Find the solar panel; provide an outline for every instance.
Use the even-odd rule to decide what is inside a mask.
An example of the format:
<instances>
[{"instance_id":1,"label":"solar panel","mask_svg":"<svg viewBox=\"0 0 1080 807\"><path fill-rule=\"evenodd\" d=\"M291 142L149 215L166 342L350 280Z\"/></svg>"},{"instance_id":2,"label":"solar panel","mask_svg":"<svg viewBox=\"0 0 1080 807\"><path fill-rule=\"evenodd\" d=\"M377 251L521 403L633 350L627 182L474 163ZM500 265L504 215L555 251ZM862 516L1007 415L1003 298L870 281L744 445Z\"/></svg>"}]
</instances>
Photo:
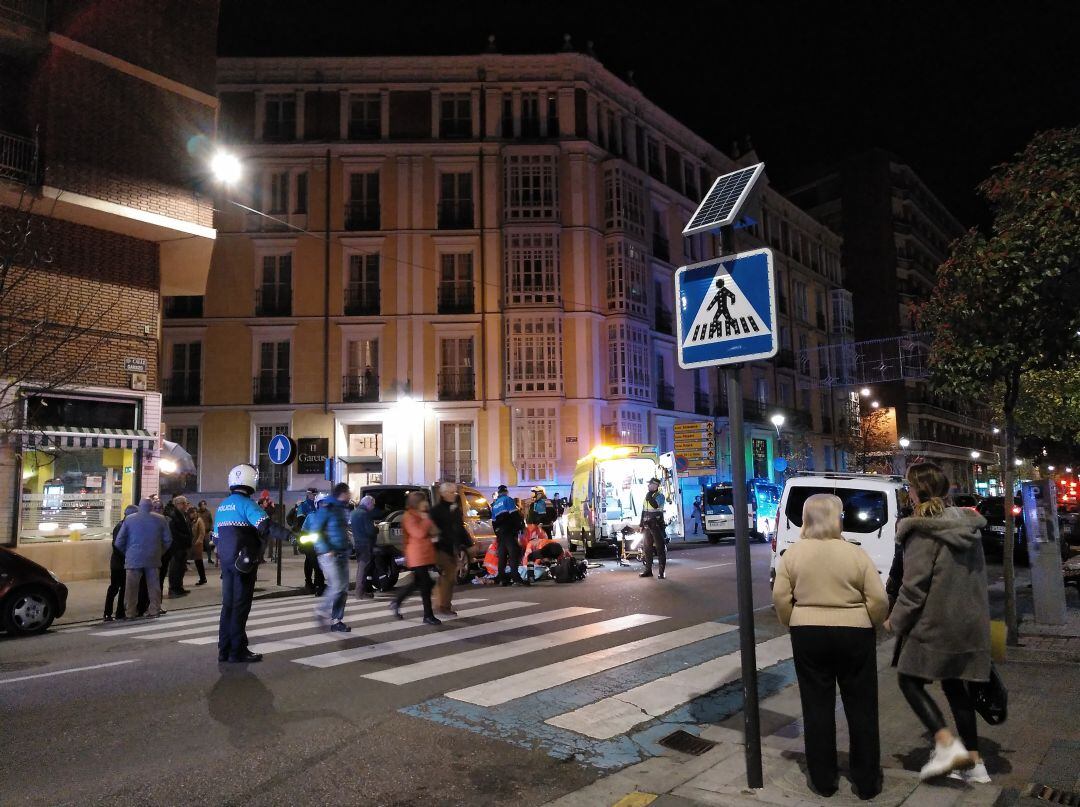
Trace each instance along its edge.
<instances>
[{"instance_id":1,"label":"solar panel","mask_svg":"<svg viewBox=\"0 0 1080 807\"><path fill-rule=\"evenodd\" d=\"M688 235L699 231L710 230L731 224L737 217L741 208L764 167L763 162L717 178L684 229L682 235Z\"/></svg>"}]
</instances>

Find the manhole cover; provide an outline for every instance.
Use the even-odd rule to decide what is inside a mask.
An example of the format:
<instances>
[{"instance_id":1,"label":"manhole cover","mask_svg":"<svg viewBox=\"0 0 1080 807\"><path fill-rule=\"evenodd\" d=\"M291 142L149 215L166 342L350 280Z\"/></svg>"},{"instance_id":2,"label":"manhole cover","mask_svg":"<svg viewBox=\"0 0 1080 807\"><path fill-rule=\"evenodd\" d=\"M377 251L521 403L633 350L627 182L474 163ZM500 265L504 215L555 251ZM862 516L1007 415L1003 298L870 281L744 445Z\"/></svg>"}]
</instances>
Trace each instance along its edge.
<instances>
[{"instance_id":1,"label":"manhole cover","mask_svg":"<svg viewBox=\"0 0 1080 807\"><path fill-rule=\"evenodd\" d=\"M1065 805L1072 807L1080 806L1080 793L1065 790L1036 783L1031 783L1027 787L1022 795L1054 804Z\"/></svg>"},{"instance_id":2,"label":"manhole cover","mask_svg":"<svg viewBox=\"0 0 1080 807\"><path fill-rule=\"evenodd\" d=\"M681 752L693 755L702 755L717 745L717 743L691 734L680 729L659 740L659 745Z\"/></svg>"}]
</instances>

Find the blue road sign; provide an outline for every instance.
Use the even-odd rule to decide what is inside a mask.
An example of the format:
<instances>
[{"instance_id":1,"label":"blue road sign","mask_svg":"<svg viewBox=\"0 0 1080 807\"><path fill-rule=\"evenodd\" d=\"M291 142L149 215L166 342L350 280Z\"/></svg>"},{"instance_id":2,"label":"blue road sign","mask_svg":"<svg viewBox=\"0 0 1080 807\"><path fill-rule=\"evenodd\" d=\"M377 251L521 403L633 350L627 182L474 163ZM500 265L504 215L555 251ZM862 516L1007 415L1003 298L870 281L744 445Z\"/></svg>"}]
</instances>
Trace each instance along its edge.
<instances>
[{"instance_id":1,"label":"blue road sign","mask_svg":"<svg viewBox=\"0 0 1080 807\"><path fill-rule=\"evenodd\" d=\"M267 451L271 463L278 465L286 465L292 462L295 457L296 451L296 445L294 441L285 434L277 434L271 440L268 446Z\"/></svg>"},{"instance_id":2,"label":"blue road sign","mask_svg":"<svg viewBox=\"0 0 1080 807\"><path fill-rule=\"evenodd\" d=\"M774 271L771 249L761 249L683 267L676 272L676 309L680 367L687 368L723 365L773 357L778 350Z\"/></svg>"}]
</instances>

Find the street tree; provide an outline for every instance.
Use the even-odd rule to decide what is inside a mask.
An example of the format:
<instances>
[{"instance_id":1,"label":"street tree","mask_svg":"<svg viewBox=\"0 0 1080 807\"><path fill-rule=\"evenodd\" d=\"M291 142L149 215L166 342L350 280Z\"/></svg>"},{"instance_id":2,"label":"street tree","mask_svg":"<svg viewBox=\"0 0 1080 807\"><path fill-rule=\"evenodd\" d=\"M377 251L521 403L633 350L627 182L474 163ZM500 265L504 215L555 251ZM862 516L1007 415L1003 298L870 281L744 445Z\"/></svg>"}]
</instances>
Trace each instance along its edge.
<instances>
[{"instance_id":1,"label":"street tree","mask_svg":"<svg viewBox=\"0 0 1080 807\"><path fill-rule=\"evenodd\" d=\"M1080 330L1080 192L1080 128L1040 132L1011 162L998 166L977 189L991 207L992 221L989 231L970 230L951 245L950 256L938 269L936 285L929 300L920 309L920 323L933 337L930 365L933 386L940 391L971 399L991 401L1001 412L1005 433L1005 458L1002 470L1005 491L1012 491L1019 415L1025 404L1025 388L1041 374L1060 371L1072 357L1076 331ZM1018 642L1013 553L1004 552L1007 636L1010 645ZM1013 546L1013 521L1005 519L1005 547Z\"/></svg>"},{"instance_id":2,"label":"street tree","mask_svg":"<svg viewBox=\"0 0 1080 807\"><path fill-rule=\"evenodd\" d=\"M892 416L888 409L853 403L848 417L842 425L841 433L838 438L838 445L847 455L860 471L865 473L871 470L886 469L891 467L889 459L896 449L892 431Z\"/></svg>"}]
</instances>

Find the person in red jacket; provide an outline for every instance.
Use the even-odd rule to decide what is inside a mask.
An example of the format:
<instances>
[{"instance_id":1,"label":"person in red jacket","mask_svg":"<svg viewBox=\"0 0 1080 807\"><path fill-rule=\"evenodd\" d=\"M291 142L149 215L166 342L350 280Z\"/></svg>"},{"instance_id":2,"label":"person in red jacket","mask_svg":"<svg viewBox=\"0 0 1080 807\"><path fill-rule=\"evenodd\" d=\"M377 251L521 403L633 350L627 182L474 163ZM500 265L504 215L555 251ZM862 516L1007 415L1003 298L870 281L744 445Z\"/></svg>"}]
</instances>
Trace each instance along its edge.
<instances>
[{"instance_id":1,"label":"person in red jacket","mask_svg":"<svg viewBox=\"0 0 1080 807\"><path fill-rule=\"evenodd\" d=\"M412 573L412 578L396 597L390 607L394 615L399 619L405 618L400 614L400 608L405 599L418 590L423 603L424 614L423 623L437 626L442 623L433 613L431 596L433 585L429 571L436 565L435 543L437 532L429 514L430 504L424 494L414 490L406 499L406 511L402 520L405 560L406 566Z\"/></svg>"}]
</instances>

